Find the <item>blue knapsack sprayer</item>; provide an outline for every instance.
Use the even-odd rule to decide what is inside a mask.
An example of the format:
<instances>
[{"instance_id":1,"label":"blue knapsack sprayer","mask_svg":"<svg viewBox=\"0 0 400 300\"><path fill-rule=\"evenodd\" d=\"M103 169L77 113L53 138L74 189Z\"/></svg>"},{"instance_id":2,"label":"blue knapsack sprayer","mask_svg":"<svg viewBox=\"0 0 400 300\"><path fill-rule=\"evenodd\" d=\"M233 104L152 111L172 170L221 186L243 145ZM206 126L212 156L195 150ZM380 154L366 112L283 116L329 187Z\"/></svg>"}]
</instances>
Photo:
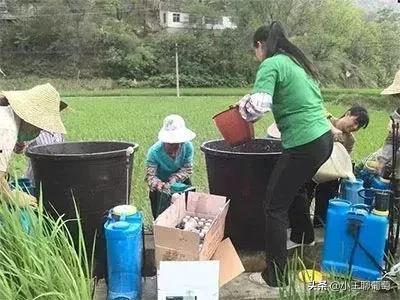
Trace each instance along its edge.
<instances>
[{"instance_id":1,"label":"blue knapsack sprayer","mask_svg":"<svg viewBox=\"0 0 400 300\"><path fill-rule=\"evenodd\" d=\"M129 166L129 157L133 152L133 148L130 147L126 149L127 155L127 169L126 178L127 182L126 195L126 204L117 206L109 210L107 218L104 224L104 233L106 241L107 265L107 270L108 300L136 300L141 299L142 283L142 268L144 264L144 239L143 216L135 207L129 204L129 191L130 185Z\"/></svg>"},{"instance_id":2,"label":"blue knapsack sprayer","mask_svg":"<svg viewBox=\"0 0 400 300\"><path fill-rule=\"evenodd\" d=\"M342 181L338 198L330 200L327 215L323 253L322 271L341 276L350 276L356 279L372 281L389 280L391 288L398 286L393 279L400 271L400 263L394 265L392 261L395 257L399 239L400 213L399 207L400 191L400 180L396 178L397 152L399 145L398 137L399 125L392 120L393 146L392 172L390 181L376 175L368 176L365 182L361 179ZM396 219L397 225L393 225Z\"/></svg>"},{"instance_id":3,"label":"blue knapsack sprayer","mask_svg":"<svg viewBox=\"0 0 400 300\"><path fill-rule=\"evenodd\" d=\"M137 211L135 207L130 205L120 205L110 210L107 221L104 225L107 250L108 296L108 300L122 299L131 300L141 299L142 271L144 249L143 236L143 221L141 213Z\"/></svg>"}]
</instances>

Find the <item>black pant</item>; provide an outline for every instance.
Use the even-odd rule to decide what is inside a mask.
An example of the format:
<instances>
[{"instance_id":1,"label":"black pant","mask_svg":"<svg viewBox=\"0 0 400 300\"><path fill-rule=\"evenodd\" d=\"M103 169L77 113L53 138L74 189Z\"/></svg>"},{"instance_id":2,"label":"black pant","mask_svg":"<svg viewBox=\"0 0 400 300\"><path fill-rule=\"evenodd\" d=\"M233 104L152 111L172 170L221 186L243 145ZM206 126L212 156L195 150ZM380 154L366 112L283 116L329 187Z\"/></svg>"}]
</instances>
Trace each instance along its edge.
<instances>
[{"instance_id":1,"label":"black pant","mask_svg":"<svg viewBox=\"0 0 400 300\"><path fill-rule=\"evenodd\" d=\"M329 200L334 198L338 195L338 191L340 182L339 180L336 180L318 184L315 190L315 203L314 218L313 222L315 227L322 227L326 222L326 217Z\"/></svg>"},{"instance_id":2,"label":"black pant","mask_svg":"<svg viewBox=\"0 0 400 300\"><path fill-rule=\"evenodd\" d=\"M159 207L161 199L159 198L162 197L161 192L160 192L156 190L155 191L151 191L149 192L149 196L151 207L153 217L154 221L162 211L159 211ZM190 178L187 178L183 183L189 186L193 185L192 184ZM163 195L164 197L166 196L164 195ZM167 207L163 208L166 209L166 208Z\"/></svg>"},{"instance_id":3,"label":"black pant","mask_svg":"<svg viewBox=\"0 0 400 300\"><path fill-rule=\"evenodd\" d=\"M289 222L291 230L290 240L297 243L303 243L308 244L314 241L314 231L310 216L310 198L310 192L315 189L315 183L311 182L307 182L301 187L294 197L294 200L291 204L288 213Z\"/></svg>"},{"instance_id":4,"label":"black pant","mask_svg":"<svg viewBox=\"0 0 400 300\"><path fill-rule=\"evenodd\" d=\"M266 260L267 266L262 275L262 276L269 286L279 286L279 284L287 284L287 274L286 270L287 262L286 235L286 231L288 223L288 212L293 202L292 208L296 213L296 217L292 218L292 226L298 228L312 228L307 203L304 199L294 198L304 184L310 181L318 169L329 157L332 151L333 143L331 132L329 131L310 143L289 149L284 150L272 173L268 184L266 201L264 203L264 209L266 220Z\"/></svg>"}]
</instances>

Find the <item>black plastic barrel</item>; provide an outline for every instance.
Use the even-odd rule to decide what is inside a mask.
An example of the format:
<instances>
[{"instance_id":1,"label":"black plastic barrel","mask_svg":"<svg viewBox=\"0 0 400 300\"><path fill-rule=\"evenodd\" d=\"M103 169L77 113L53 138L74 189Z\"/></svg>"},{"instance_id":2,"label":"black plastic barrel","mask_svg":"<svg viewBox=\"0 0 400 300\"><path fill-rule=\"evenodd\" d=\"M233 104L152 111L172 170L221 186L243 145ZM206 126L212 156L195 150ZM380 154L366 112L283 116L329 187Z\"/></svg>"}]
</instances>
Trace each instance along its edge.
<instances>
[{"instance_id":1,"label":"black plastic barrel","mask_svg":"<svg viewBox=\"0 0 400 300\"><path fill-rule=\"evenodd\" d=\"M281 154L281 141L273 139L256 139L239 146L232 147L223 140L219 140L209 141L202 144L201 149L205 154L208 179L210 193L220 195L227 196L231 201L226 221L225 229L225 233L232 241L237 248L243 250L265 250L265 219L263 211L263 203L266 198L266 189L272 171L276 162Z\"/></svg>"},{"instance_id":2,"label":"black plastic barrel","mask_svg":"<svg viewBox=\"0 0 400 300\"><path fill-rule=\"evenodd\" d=\"M75 202L79 212L89 258L92 252L93 242L96 241L95 248L94 275L102 279L105 275L105 246L102 225L108 210L117 205L126 204L129 200L133 163L133 154L139 145L123 142L72 142L30 147L27 151L27 156L31 158L37 193L39 193L38 187L42 186L42 194L44 206L52 216L64 215L65 220L76 219ZM68 226L72 236L76 240L78 236L76 222L68 222Z\"/></svg>"}]
</instances>

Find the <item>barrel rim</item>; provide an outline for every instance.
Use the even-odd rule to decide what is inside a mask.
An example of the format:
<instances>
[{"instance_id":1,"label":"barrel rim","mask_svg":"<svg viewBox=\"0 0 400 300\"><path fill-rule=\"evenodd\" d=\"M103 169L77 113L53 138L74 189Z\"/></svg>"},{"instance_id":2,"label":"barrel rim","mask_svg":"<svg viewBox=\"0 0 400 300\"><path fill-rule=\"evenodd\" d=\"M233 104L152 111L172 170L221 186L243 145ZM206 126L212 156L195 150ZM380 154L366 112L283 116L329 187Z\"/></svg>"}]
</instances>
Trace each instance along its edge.
<instances>
[{"instance_id":1,"label":"barrel rim","mask_svg":"<svg viewBox=\"0 0 400 300\"><path fill-rule=\"evenodd\" d=\"M62 154L40 153L36 153L31 150L33 150L42 147L54 145L75 144L94 144L107 143L126 144L134 149L132 153L133 155L139 147L139 144L130 142L120 141L68 141L70 142L54 143L43 145L37 145L32 147L28 147L27 151L25 152L28 157L33 158L59 159L79 159L98 158L117 157L122 155L120 154L126 152L126 149L115 150L111 151L100 152L88 153L80 153Z\"/></svg>"},{"instance_id":2,"label":"barrel rim","mask_svg":"<svg viewBox=\"0 0 400 300\"><path fill-rule=\"evenodd\" d=\"M223 150L213 149L210 148L205 145L214 142L218 142L225 141L222 139L213 139L215 140L211 140L203 142L200 147L201 151L205 153L206 154L216 154L234 156L257 156L274 155L278 155L282 154L282 151L278 152L232 152ZM253 139L253 141L267 140L276 142L278 140L270 138L265 138L261 139L260 138L256 139Z\"/></svg>"}]
</instances>

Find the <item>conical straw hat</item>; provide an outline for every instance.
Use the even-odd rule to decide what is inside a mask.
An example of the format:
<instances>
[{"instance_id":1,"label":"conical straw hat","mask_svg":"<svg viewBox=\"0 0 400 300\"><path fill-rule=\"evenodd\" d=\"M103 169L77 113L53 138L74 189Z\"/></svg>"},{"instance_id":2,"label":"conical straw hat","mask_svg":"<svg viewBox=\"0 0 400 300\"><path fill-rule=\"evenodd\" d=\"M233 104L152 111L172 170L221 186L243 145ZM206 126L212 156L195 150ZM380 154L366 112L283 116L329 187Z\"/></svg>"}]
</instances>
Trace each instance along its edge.
<instances>
[{"instance_id":1,"label":"conical straw hat","mask_svg":"<svg viewBox=\"0 0 400 300\"><path fill-rule=\"evenodd\" d=\"M35 86L32 89L19 91L2 91L1 94L6 97L13 111L24 121L44 130L55 133L66 133L66 130L62 122L60 115L60 98L59 94L51 84L47 83L47 84Z\"/></svg>"},{"instance_id":2,"label":"conical straw hat","mask_svg":"<svg viewBox=\"0 0 400 300\"><path fill-rule=\"evenodd\" d=\"M396 74L392 84L381 92L381 95L387 95L400 94L400 69Z\"/></svg>"}]
</instances>

